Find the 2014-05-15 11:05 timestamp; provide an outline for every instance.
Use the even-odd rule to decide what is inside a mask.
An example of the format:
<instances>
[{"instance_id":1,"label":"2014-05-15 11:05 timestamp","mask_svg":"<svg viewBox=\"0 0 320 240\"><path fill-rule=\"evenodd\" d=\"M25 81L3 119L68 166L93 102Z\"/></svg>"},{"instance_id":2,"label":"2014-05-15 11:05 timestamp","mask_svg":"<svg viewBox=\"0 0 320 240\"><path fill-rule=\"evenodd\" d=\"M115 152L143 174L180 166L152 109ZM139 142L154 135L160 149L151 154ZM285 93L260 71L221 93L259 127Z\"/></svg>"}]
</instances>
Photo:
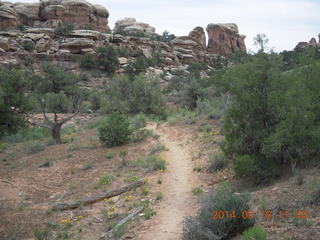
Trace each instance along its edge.
<instances>
[{"instance_id":1,"label":"2014-05-15 11:05 timestamp","mask_svg":"<svg viewBox=\"0 0 320 240\"><path fill-rule=\"evenodd\" d=\"M246 210L238 212L234 210L230 211L226 210L214 210L216 211L212 211L212 215L211 219L217 219L215 220L222 219L230 218L235 219L237 218L242 219L254 219L258 217L260 217L266 219L272 219L273 217L277 217L281 219L286 219L290 217L303 219L307 219L308 217L306 210L298 210L294 211L284 210L280 210L276 212L274 212L270 210L261 210L261 211L257 213L251 210Z\"/></svg>"}]
</instances>

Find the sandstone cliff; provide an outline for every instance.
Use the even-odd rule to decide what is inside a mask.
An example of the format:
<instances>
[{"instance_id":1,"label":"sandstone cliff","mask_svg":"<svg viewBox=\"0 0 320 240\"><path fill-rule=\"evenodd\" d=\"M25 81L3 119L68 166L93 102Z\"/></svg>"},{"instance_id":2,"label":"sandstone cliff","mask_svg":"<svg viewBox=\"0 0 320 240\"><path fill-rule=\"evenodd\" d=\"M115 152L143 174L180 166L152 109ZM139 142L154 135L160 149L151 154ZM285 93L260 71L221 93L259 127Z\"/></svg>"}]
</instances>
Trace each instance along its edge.
<instances>
[{"instance_id":1,"label":"sandstone cliff","mask_svg":"<svg viewBox=\"0 0 320 240\"><path fill-rule=\"evenodd\" d=\"M300 42L296 45L295 49L303 49L309 47L320 48L320 34L318 35L319 39L319 40L318 44L315 38L311 38L309 42Z\"/></svg>"},{"instance_id":2,"label":"sandstone cliff","mask_svg":"<svg viewBox=\"0 0 320 240\"><path fill-rule=\"evenodd\" d=\"M129 54L137 51L141 52L148 58L159 56L165 66L173 66L194 63L206 63L211 65L216 55L226 56L238 50L246 51L244 36L239 34L237 24L209 24L207 28L208 34L208 46L206 42L206 34L202 27L196 27L186 36L177 37L169 42L158 41L159 37L154 28L147 23L139 22L132 18L127 18L117 21L112 34L108 26L109 11L100 5L93 5L83 0L42 0L37 4L0 2L0 64L15 61L22 56L32 55L37 58L44 54L53 59L69 58L74 54L95 53L98 47L109 45L127 50ZM58 34L54 29L61 23L71 23L75 25L75 30L66 34ZM18 27L25 24L24 28ZM89 28L95 30L85 30Z\"/></svg>"},{"instance_id":3,"label":"sandstone cliff","mask_svg":"<svg viewBox=\"0 0 320 240\"><path fill-rule=\"evenodd\" d=\"M246 51L246 47L244 42L245 36L239 34L238 28L236 24L232 23L226 24L214 24L212 23L207 26L208 38L208 44L207 49L208 53L222 56L226 56L231 54L237 51Z\"/></svg>"},{"instance_id":4,"label":"sandstone cliff","mask_svg":"<svg viewBox=\"0 0 320 240\"><path fill-rule=\"evenodd\" d=\"M56 27L59 23L66 22L74 24L76 28L80 28L89 27L99 31L110 31L108 24L109 11L100 5L93 5L83 0L44 0L37 3L18 3L0 2L0 30L4 30L13 29L20 25L24 25L32 27Z\"/></svg>"}]
</instances>

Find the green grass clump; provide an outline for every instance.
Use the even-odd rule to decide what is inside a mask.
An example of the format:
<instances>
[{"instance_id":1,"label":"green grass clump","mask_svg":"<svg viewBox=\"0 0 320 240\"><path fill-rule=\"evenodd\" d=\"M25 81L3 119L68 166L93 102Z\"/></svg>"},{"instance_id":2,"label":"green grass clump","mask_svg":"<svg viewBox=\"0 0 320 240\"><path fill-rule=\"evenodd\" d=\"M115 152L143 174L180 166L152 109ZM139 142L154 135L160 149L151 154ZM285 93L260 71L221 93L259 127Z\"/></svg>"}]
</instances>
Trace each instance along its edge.
<instances>
[{"instance_id":1,"label":"green grass clump","mask_svg":"<svg viewBox=\"0 0 320 240\"><path fill-rule=\"evenodd\" d=\"M241 239L242 240L266 240L267 238L267 234L262 227L257 225L257 226L252 227L243 232Z\"/></svg>"},{"instance_id":2,"label":"green grass clump","mask_svg":"<svg viewBox=\"0 0 320 240\"><path fill-rule=\"evenodd\" d=\"M147 155L149 156L142 157L133 162L133 164L136 168L137 167L145 168L157 171L155 170L160 170L164 171L166 168L166 164L165 160L164 160L158 156L154 155Z\"/></svg>"},{"instance_id":3,"label":"green grass clump","mask_svg":"<svg viewBox=\"0 0 320 240\"><path fill-rule=\"evenodd\" d=\"M203 190L199 187L194 188L192 189L192 193L195 195L197 195L203 192Z\"/></svg>"},{"instance_id":4,"label":"green grass clump","mask_svg":"<svg viewBox=\"0 0 320 240\"><path fill-rule=\"evenodd\" d=\"M29 141L31 142L27 142L25 145L27 152L27 153L34 154L42 151L45 148L42 145L37 142L33 141Z\"/></svg>"},{"instance_id":5,"label":"green grass clump","mask_svg":"<svg viewBox=\"0 0 320 240\"><path fill-rule=\"evenodd\" d=\"M115 155L111 152L107 152L105 155L106 158L108 159L112 159L114 156Z\"/></svg>"},{"instance_id":6,"label":"green grass clump","mask_svg":"<svg viewBox=\"0 0 320 240\"><path fill-rule=\"evenodd\" d=\"M108 175L104 175L100 177L99 182L100 185L107 185L112 182L112 181L116 178L112 175L106 174Z\"/></svg>"},{"instance_id":7,"label":"green grass clump","mask_svg":"<svg viewBox=\"0 0 320 240\"><path fill-rule=\"evenodd\" d=\"M159 144L152 145L149 150L149 154L152 155L160 151L162 151L166 150L166 147L164 145L157 143Z\"/></svg>"}]
</instances>

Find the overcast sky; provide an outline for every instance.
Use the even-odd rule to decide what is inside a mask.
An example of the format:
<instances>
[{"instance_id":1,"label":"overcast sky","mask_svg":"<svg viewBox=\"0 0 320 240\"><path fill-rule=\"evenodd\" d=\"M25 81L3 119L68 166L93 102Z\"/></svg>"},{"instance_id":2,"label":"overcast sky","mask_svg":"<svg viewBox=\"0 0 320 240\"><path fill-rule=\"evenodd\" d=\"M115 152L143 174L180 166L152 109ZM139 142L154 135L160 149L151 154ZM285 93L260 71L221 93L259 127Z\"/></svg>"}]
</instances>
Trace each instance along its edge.
<instances>
[{"instance_id":1,"label":"overcast sky","mask_svg":"<svg viewBox=\"0 0 320 240\"><path fill-rule=\"evenodd\" d=\"M205 29L208 23L228 23L232 22L237 24L240 33L246 35L246 44L248 49L257 50L253 44L253 37L258 33L265 33L269 39L269 46L274 48L277 51L293 49L299 41L309 41L313 36L318 40L318 33L320 33L320 0L232 0L158 0L88 0L89 2L105 6L110 11L109 24L112 29L116 21L125 17L134 17L138 21L145 22L156 28L156 32L161 33L166 30L178 36L187 35L195 26L200 26ZM23 0L23 2L35 2L38 0Z\"/></svg>"}]
</instances>

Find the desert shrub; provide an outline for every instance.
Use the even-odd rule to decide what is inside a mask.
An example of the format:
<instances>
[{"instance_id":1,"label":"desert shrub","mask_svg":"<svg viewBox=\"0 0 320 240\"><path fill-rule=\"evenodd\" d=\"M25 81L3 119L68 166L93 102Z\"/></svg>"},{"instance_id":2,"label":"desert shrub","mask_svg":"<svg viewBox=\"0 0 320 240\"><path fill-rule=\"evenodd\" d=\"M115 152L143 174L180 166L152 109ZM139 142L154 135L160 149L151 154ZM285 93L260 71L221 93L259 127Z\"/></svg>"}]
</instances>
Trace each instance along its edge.
<instances>
[{"instance_id":1,"label":"desert shrub","mask_svg":"<svg viewBox=\"0 0 320 240\"><path fill-rule=\"evenodd\" d=\"M164 104L158 79L150 77L146 77L141 75L134 77L134 80L129 80L127 76L115 76L108 86L102 99L102 111L108 113L108 112L117 111L124 113L131 114L137 114L141 112L147 114L154 114L160 116L165 115Z\"/></svg>"},{"instance_id":2,"label":"desert shrub","mask_svg":"<svg viewBox=\"0 0 320 240\"><path fill-rule=\"evenodd\" d=\"M134 61L129 62L127 66L125 67L125 71L129 76L130 79L134 79L135 76L140 74L141 73L145 72L149 65L148 66L148 61L146 57L142 55L137 57L136 57Z\"/></svg>"},{"instance_id":3,"label":"desert shrub","mask_svg":"<svg viewBox=\"0 0 320 240\"><path fill-rule=\"evenodd\" d=\"M205 122L203 123L201 123L198 129L199 129L200 132L211 132L212 130L212 126L209 124Z\"/></svg>"},{"instance_id":4,"label":"desert shrub","mask_svg":"<svg viewBox=\"0 0 320 240\"><path fill-rule=\"evenodd\" d=\"M100 92L96 90L96 91L91 92L89 96L89 100L91 105L91 110L95 112L99 111L101 107L101 100L102 92Z\"/></svg>"},{"instance_id":5,"label":"desert shrub","mask_svg":"<svg viewBox=\"0 0 320 240\"><path fill-rule=\"evenodd\" d=\"M223 95L209 99L198 99L196 102L196 107L195 112L196 110L197 115L201 115L206 116L211 119L221 119L224 115L225 110L227 106L227 97Z\"/></svg>"},{"instance_id":6,"label":"desert shrub","mask_svg":"<svg viewBox=\"0 0 320 240\"><path fill-rule=\"evenodd\" d=\"M169 42L177 37L175 35L170 33L169 31L165 30L162 34L162 35L156 38L156 40L164 42Z\"/></svg>"},{"instance_id":7,"label":"desert shrub","mask_svg":"<svg viewBox=\"0 0 320 240\"><path fill-rule=\"evenodd\" d=\"M97 64L96 60L93 55L89 53L86 53L80 57L80 67L82 68L91 70L92 69L97 68Z\"/></svg>"},{"instance_id":8,"label":"desert shrub","mask_svg":"<svg viewBox=\"0 0 320 240\"><path fill-rule=\"evenodd\" d=\"M213 172L225 169L227 166L227 164L225 156L223 153L219 153L221 154L215 154L210 156L209 159L209 163L208 170L210 173L214 173Z\"/></svg>"},{"instance_id":9,"label":"desert shrub","mask_svg":"<svg viewBox=\"0 0 320 240\"><path fill-rule=\"evenodd\" d=\"M266 240L267 238L267 234L261 226L254 226L250 228L243 232L242 237L241 235L241 240Z\"/></svg>"},{"instance_id":10,"label":"desert shrub","mask_svg":"<svg viewBox=\"0 0 320 240\"><path fill-rule=\"evenodd\" d=\"M4 153L7 149L9 146L9 144L5 142L4 143L0 143L0 153Z\"/></svg>"},{"instance_id":11,"label":"desert shrub","mask_svg":"<svg viewBox=\"0 0 320 240\"><path fill-rule=\"evenodd\" d=\"M316 143L320 141L319 117L319 92L314 89L319 88L320 62L311 62L307 55L303 62L307 63L302 67L298 67L286 72L282 72L283 64L281 56L274 53L268 54L260 52L251 61L230 67L223 76L224 83L231 100L224 118L223 131L226 139L223 149L226 154L233 158L237 176L249 176L255 178L257 183L278 176L282 165L303 166L313 161L319 161L314 157L320 153ZM242 164L248 164L245 169Z\"/></svg>"},{"instance_id":12,"label":"desert shrub","mask_svg":"<svg viewBox=\"0 0 320 240\"><path fill-rule=\"evenodd\" d=\"M233 217L225 217L221 219L212 219L213 215L212 216L213 211L234 212L236 216L242 216L242 213L250 210L249 201L250 198L248 194L234 194L229 185L220 185L218 189L211 193L202 201L201 206L196 216L186 218L183 225L183 240L215 240L228 239L246 229L254 224L254 219Z\"/></svg>"},{"instance_id":13,"label":"desert shrub","mask_svg":"<svg viewBox=\"0 0 320 240\"><path fill-rule=\"evenodd\" d=\"M128 117L124 115L117 112L113 112L102 120L99 127L98 128L98 133L101 143L105 146L109 147L122 145L128 142L132 133L132 129L130 127L130 123Z\"/></svg>"},{"instance_id":14,"label":"desert shrub","mask_svg":"<svg viewBox=\"0 0 320 240\"><path fill-rule=\"evenodd\" d=\"M35 49L35 45L32 41L32 40L28 41L23 41L22 44L23 49L27 51L33 51Z\"/></svg>"},{"instance_id":15,"label":"desert shrub","mask_svg":"<svg viewBox=\"0 0 320 240\"><path fill-rule=\"evenodd\" d=\"M113 175L107 174L108 175L104 175L99 178L99 184L102 185L107 185L112 182L115 178Z\"/></svg>"},{"instance_id":16,"label":"desert shrub","mask_svg":"<svg viewBox=\"0 0 320 240\"><path fill-rule=\"evenodd\" d=\"M30 55L27 55L24 60L24 64L27 66L29 66L35 63L35 59L34 56Z\"/></svg>"},{"instance_id":17,"label":"desert shrub","mask_svg":"<svg viewBox=\"0 0 320 240\"><path fill-rule=\"evenodd\" d=\"M139 130L135 130L132 135L131 140L134 142L138 142L142 141L152 134L151 130L147 129L137 129Z\"/></svg>"},{"instance_id":18,"label":"desert shrub","mask_svg":"<svg viewBox=\"0 0 320 240\"><path fill-rule=\"evenodd\" d=\"M14 68L0 68L0 137L16 133L20 129L26 127L28 124L28 115L27 113L31 111L35 102L31 100L30 94L26 94L29 90L30 82L30 74L27 73L20 70L15 66Z\"/></svg>"},{"instance_id":19,"label":"desert shrub","mask_svg":"<svg viewBox=\"0 0 320 240\"><path fill-rule=\"evenodd\" d=\"M72 23L62 22L64 23L59 23L59 24L55 29L55 33L60 36L65 36L70 34L74 29L75 28L73 24Z\"/></svg>"},{"instance_id":20,"label":"desert shrub","mask_svg":"<svg viewBox=\"0 0 320 240\"><path fill-rule=\"evenodd\" d=\"M111 46L106 46L108 47L98 47L97 50L97 64L101 67L103 67L104 71L108 73L108 74L112 74L118 69L119 65L118 54L116 50Z\"/></svg>"},{"instance_id":21,"label":"desert shrub","mask_svg":"<svg viewBox=\"0 0 320 240\"><path fill-rule=\"evenodd\" d=\"M194 195L198 195L204 191L199 187L196 187L192 189L193 196Z\"/></svg>"},{"instance_id":22,"label":"desert shrub","mask_svg":"<svg viewBox=\"0 0 320 240\"><path fill-rule=\"evenodd\" d=\"M130 118L132 128L136 130L142 128L144 128L146 126L147 122L147 118L144 113L140 112L140 113Z\"/></svg>"},{"instance_id":23,"label":"desert shrub","mask_svg":"<svg viewBox=\"0 0 320 240\"><path fill-rule=\"evenodd\" d=\"M319 205L320 203L320 182L315 180L313 182L312 180L311 187L310 201L310 204L314 204Z\"/></svg>"},{"instance_id":24,"label":"desert shrub","mask_svg":"<svg viewBox=\"0 0 320 240\"><path fill-rule=\"evenodd\" d=\"M44 149L43 145L39 144L38 142L30 141L29 143L28 141L25 145L27 152L33 154L37 153L43 150Z\"/></svg>"},{"instance_id":25,"label":"desert shrub","mask_svg":"<svg viewBox=\"0 0 320 240\"><path fill-rule=\"evenodd\" d=\"M22 32L24 32L27 28L27 26L22 24L18 24L17 26L18 27L16 28Z\"/></svg>"},{"instance_id":26,"label":"desert shrub","mask_svg":"<svg viewBox=\"0 0 320 240\"><path fill-rule=\"evenodd\" d=\"M166 149L165 145L157 143L157 144L152 145L149 149L149 154L152 155L160 151L162 151L166 150Z\"/></svg>"},{"instance_id":27,"label":"desert shrub","mask_svg":"<svg viewBox=\"0 0 320 240\"><path fill-rule=\"evenodd\" d=\"M51 230L49 226L45 226L45 227L41 229L37 228L33 229L33 234L36 240L48 240L50 236L50 230Z\"/></svg>"},{"instance_id":28,"label":"desert shrub","mask_svg":"<svg viewBox=\"0 0 320 240\"><path fill-rule=\"evenodd\" d=\"M147 155L149 156L142 157L133 162L133 166L138 167L144 168L152 170L162 170L162 171L166 169L166 164L165 160L164 160L158 156L154 155Z\"/></svg>"},{"instance_id":29,"label":"desert shrub","mask_svg":"<svg viewBox=\"0 0 320 240\"><path fill-rule=\"evenodd\" d=\"M50 130L46 128L40 127L28 127L30 128L25 128L18 131L17 133L10 135L4 137L3 140L10 143L17 143L27 141L32 141L41 139L46 138L50 136Z\"/></svg>"}]
</instances>

